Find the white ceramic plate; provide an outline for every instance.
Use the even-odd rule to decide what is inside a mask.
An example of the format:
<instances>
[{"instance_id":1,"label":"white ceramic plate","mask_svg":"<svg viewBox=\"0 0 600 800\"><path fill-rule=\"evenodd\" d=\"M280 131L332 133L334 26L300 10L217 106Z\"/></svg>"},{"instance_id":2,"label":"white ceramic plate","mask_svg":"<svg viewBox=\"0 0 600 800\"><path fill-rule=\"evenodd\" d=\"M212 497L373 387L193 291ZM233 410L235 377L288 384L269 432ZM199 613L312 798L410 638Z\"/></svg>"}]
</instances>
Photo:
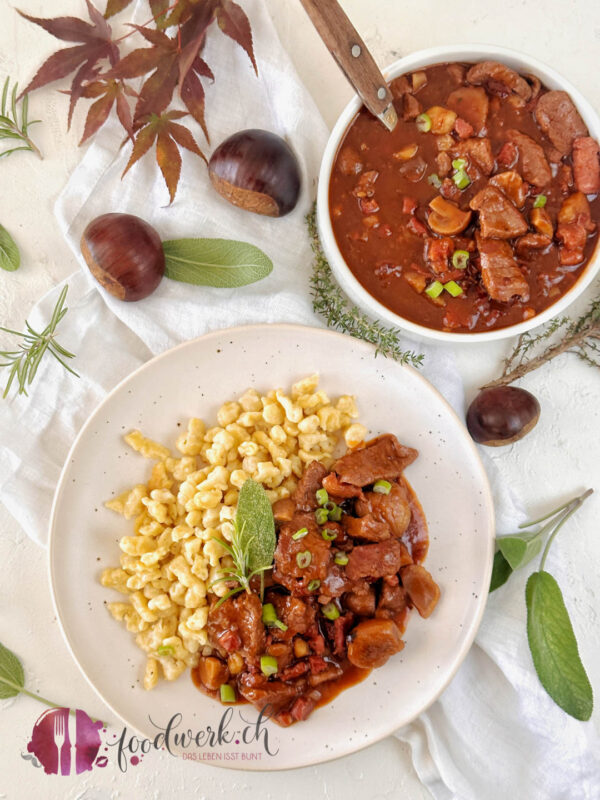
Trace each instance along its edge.
<instances>
[{"instance_id":1,"label":"white ceramic plate","mask_svg":"<svg viewBox=\"0 0 600 800\"><path fill-rule=\"evenodd\" d=\"M107 705L129 726L152 739L175 713L184 715L178 730L217 728L224 708L197 691L187 673L171 684L165 681L149 693L140 686L145 658L123 626L112 619L103 602L123 597L100 586L99 575L105 567L119 564L118 538L131 533L131 524L103 507L103 501L148 478L150 463L124 445L122 435L134 427L173 448L179 424L194 415L212 422L220 405L252 386L260 390L289 386L299 378L319 371L322 386L332 397L346 392L356 395L361 417L373 435L390 431L421 453L406 473L421 502L429 522L430 548L426 564L441 588L441 600L432 617L424 621L413 611L405 636L406 648L362 683L341 693L331 704L316 710L308 720L285 729L267 722L271 755L265 753L263 740L246 745L240 737L243 725L238 713L253 721L257 715L250 705L234 707L228 730L238 732L231 742L215 749L190 747L196 758L225 767L244 769L285 769L313 764L351 753L384 737L411 720L434 701L451 679L472 643L485 606L493 553L493 506L487 479L475 448L465 428L439 393L414 370L375 356L372 346L337 333L291 325L259 325L216 332L182 345L150 361L113 390L83 427L67 459L56 493L51 520L50 575L56 609L66 641L87 679Z\"/></svg>"}]
</instances>

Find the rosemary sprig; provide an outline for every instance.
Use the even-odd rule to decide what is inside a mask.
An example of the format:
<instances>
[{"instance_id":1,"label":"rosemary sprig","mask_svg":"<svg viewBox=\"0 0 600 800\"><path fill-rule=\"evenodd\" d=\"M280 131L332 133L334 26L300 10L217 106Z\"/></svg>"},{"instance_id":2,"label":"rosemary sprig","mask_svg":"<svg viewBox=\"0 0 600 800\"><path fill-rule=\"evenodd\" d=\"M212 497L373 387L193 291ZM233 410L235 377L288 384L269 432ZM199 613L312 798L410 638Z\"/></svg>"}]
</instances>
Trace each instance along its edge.
<instances>
[{"instance_id":1,"label":"rosemary sprig","mask_svg":"<svg viewBox=\"0 0 600 800\"><path fill-rule=\"evenodd\" d=\"M11 78L7 77L3 87L0 105L0 139L19 141L19 145L0 152L0 158L7 156L15 152L24 150L34 152L43 160L42 154L28 134L28 130L31 125L41 122L39 120L28 120L28 95L24 95L21 101L21 119L19 123L18 106L18 86L16 82L11 92L9 89Z\"/></svg>"},{"instance_id":2,"label":"rosemary sprig","mask_svg":"<svg viewBox=\"0 0 600 800\"><path fill-rule=\"evenodd\" d=\"M14 381L18 383L18 394L27 394L27 387L33 382L39 366L45 354L49 353L69 372L78 377L80 376L63 360L76 357L60 345L55 339L57 327L68 311L64 304L69 286L65 286L61 292L49 323L41 333L35 331L26 320L27 333L23 333L0 326L0 330L20 338L20 342L17 349L12 351L0 351L0 367L10 367L9 377L2 397L6 398Z\"/></svg>"},{"instance_id":3,"label":"rosemary sprig","mask_svg":"<svg viewBox=\"0 0 600 800\"><path fill-rule=\"evenodd\" d=\"M400 333L397 329L384 326L378 321L374 321L349 302L335 282L330 266L326 259L321 247L316 224L316 205L312 210L306 217L309 235L314 256L313 270L310 282L313 301L313 310L325 319L327 326L341 331L355 338L362 339L376 346L376 353L404 364L410 364L415 367L420 367L425 356L403 348L400 339Z\"/></svg>"},{"instance_id":4,"label":"rosemary sprig","mask_svg":"<svg viewBox=\"0 0 600 800\"><path fill-rule=\"evenodd\" d=\"M225 549L231 556L234 562L234 567L220 568L223 576L212 581L209 588L217 583L229 581L238 583L223 596L219 599L215 606L216 609L230 597L242 591L251 594L250 582L253 577L271 568L271 565L261 567L249 572L249 557L251 544L255 536L245 539L244 534L246 523L244 522L240 528L237 520L233 522L234 529L231 544L215 537L210 537Z\"/></svg>"},{"instance_id":5,"label":"rosemary sprig","mask_svg":"<svg viewBox=\"0 0 600 800\"><path fill-rule=\"evenodd\" d=\"M574 321L566 317L553 319L540 333L534 334L526 332L520 336L512 353L505 361L502 375L497 379L488 383L482 389L509 384L565 352L572 352L591 366L600 367L600 298L596 298L591 304L587 312ZM562 331L562 337L557 343L554 338L558 331ZM540 350L541 342L552 340L544 349Z\"/></svg>"}]
</instances>

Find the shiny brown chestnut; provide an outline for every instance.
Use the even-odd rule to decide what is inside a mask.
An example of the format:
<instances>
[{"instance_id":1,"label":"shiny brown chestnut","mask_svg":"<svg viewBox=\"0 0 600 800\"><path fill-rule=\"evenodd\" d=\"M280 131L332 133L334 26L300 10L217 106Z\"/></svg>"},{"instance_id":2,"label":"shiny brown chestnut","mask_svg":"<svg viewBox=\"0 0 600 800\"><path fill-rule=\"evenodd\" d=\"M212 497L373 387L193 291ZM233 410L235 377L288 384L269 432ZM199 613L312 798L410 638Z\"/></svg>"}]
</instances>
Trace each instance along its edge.
<instances>
[{"instance_id":1,"label":"shiny brown chestnut","mask_svg":"<svg viewBox=\"0 0 600 800\"><path fill-rule=\"evenodd\" d=\"M165 268L165 258L161 240L156 230L146 222L137 216L119 213L109 213L98 217L88 224L81 239L81 250L85 260L93 276L110 294L123 301L137 301L150 295L158 286L164 274Z\"/></svg>"},{"instance_id":2,"label":"shiny brown chestnut","mask_svg":"<svg viewBox=\"0 0 600 800\"><path fill-rule=\"evenodd\" d=\"M488 446L500 446L510 444L522 438L533 429L539 418L540 406L536 398L526 390L511 386L498 386L482 390L471 403L467 413L466 422L470 435L476 442Z\"/></svg>"},{"instance_id":3,"label":"shiny brown chestnut","mask_svg":"<svg viewBox=\"0 0 600 800\"><path fill-rule=\"evenodd\" d=\"M280 137L264 130L251 129L236 133L221 143L213 153L209 162L209 175L214 188L229 202L248 211L274 217L284 216L295 207L300 193L300 171L297 159L289 145Z\"/></svg>"}]
</instances>

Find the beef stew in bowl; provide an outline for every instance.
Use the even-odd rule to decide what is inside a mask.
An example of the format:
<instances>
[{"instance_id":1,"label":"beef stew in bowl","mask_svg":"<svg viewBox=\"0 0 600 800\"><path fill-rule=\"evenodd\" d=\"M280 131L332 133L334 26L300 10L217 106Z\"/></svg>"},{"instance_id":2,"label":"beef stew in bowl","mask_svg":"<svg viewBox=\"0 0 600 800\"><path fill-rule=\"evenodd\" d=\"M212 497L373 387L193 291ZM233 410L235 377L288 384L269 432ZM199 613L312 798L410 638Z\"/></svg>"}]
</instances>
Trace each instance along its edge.
<instances>
[{"instance_id":1,"label":"beef stew in bowl","mask_svg":"<svg viewBox=\"0 0 600 800\"><path fill-rule=\"evenodd\" d=\"M371 311L381 310L386 318L434 338L487 339L525 330L561 311L589 282L596 267L597 222L600 215L598 146L568 93L543 83L517 64L515 69L495 61L429 63L417 56L401 62L416 67L390 81L400 118L396 131L389 133L363 108L349 120L356 105L347 108L331 138L321 174L330 184L319 192L319 227L327 257L345 289ZM590 120L590 109L583 102L582 115ZM592 117L591 132L599 133Z\"/></svg>"}]
</instances>

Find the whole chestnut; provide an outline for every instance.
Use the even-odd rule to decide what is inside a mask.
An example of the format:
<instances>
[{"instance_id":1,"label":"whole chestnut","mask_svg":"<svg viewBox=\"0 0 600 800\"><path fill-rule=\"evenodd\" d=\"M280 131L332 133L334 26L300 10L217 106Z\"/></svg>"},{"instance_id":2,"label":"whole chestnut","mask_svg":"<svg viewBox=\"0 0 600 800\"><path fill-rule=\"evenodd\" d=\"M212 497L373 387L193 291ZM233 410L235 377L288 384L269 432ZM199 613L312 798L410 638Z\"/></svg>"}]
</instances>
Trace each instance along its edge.
<instances>
[{"instance_id":1,"label":"whole chestnut","mask_svg":"<svg viewBox=\"0 0 600 800\"><path fill-rule=\"evenodd\" d=\"M536 398L526 390L511 386L498 386L484 389L477 395L470 405L467 413L466 422L471 437L478 443L489 446L500 446L510 444L524 437L537 423L541 409Z\"/></svg>"},{"instance_id":2,"label":"whole chestnut","mask_svg":"<svg viewBox=\"0 0 600 800\"><path fill-rule=\"evenodd\" d=\"M251 129L236 133L220 144L213 153L209 162L209 175L214 188L229 202L248 211L268 216L279 217L289 213L295 206L299 197L301 180L298 162L291 148L281 137L263 130Z\"/></svg>"},{"instance_id":3,"label":"whole chestnut","mask_svg":"<svg viewBox=\"0 0 600 800\"><path fill-rule=\"evenodd\" d=\"M85 260L93 276L110 294L123 301L137 301L150 295L158 286L164 274L165 268L165 257L160 237L153 227L137 216L120 213L109 213L98 217L88 224L81 239L81 250Z\"/></svg>"}]
</instances>

